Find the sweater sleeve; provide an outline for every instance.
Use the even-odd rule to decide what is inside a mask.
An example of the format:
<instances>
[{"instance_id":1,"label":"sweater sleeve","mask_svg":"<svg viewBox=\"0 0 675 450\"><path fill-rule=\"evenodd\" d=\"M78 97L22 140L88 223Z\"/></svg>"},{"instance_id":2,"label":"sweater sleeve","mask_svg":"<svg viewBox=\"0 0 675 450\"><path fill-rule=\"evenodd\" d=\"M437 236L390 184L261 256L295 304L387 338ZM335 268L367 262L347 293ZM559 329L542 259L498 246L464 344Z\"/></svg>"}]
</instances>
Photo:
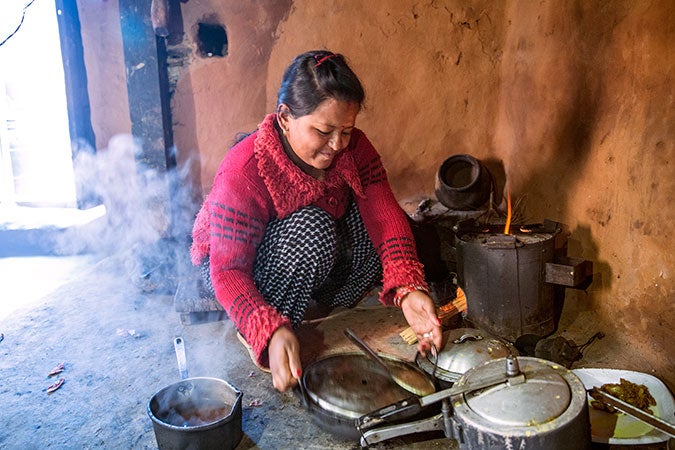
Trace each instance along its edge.
<instances>
[{"instance_id":1,"label":"sweater sleeve","mask_svg":"<svg viewBox=\"0 0 675 450\"><path fill-rule=\"evenodd\" d=\"M380 294L379 302L392 306L396 288L405 285L415 285L428 289L424 276L423 266L419 260L413 235L405 213L394 196L388 181L386 172L381 162L380 156L365 135L361 133L358 137L354 155L365 197L356 197L358 206L368 233L375 246L383 266L383 288Z\"/></svg>"},{"instance_id":2,"label":"sweater sleeve","mask_svg":"<svg viewBox=\"0 0 675 450\"><path fill-rule=\"evenodd\" d=\"M204 207L208 213L209 249L211 276L217 300L221 304L236 327L252 348L258 363L268 367L266 351L269 340L276 329L283 325L291 327L289 319L283 316L263 299L253 281L253 268L256 252L270 218L269 201L254 179L248 176L246 166L250 161L239 164L236 158L225 158L223 167L214 180L214 187L207 197Z\"/></svg>"}]
</instances>

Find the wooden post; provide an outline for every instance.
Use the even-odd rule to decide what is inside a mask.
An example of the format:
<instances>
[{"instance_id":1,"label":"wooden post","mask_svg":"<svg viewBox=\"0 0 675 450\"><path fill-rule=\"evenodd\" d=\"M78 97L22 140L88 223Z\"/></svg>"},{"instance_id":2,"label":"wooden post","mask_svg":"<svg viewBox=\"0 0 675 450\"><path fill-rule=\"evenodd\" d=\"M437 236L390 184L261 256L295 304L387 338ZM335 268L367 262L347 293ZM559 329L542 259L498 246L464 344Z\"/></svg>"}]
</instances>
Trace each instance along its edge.
<instances>
[{"instance_id":1,"label":"wooden post","mask_svg":"<svg viewBox=\"0 0 675 450\"><path fill-rule=\"evenodd\" d=\"M166 50L164 39L155 35L151 19L151 0L120 0L119 4L127 81L127 89L129 100L132 134L142 142L143 149L137 160L145 166L162 172L175 166L175 161L170 152L173 143L169 103L168 78L166 67Z\"/></svg>"}]
</instances>

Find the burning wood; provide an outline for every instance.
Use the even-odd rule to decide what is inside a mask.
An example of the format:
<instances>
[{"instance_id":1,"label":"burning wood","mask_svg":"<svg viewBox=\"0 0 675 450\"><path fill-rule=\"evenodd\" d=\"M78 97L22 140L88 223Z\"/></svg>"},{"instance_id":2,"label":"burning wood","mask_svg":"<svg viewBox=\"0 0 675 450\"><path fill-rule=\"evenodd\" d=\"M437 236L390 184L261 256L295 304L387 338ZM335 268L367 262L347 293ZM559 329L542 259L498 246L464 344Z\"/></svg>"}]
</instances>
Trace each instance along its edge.
<instances>
[{"instance_id":1,"label":"burning wood","mask_svg":"<svg viewBox=\"0 0 675 450\"><path fill-rule=\"evenodd\" d=\"M510 228L512 217L512 209L510 191L507 187L506 194L507 192L507 216L504 230L504 234L509 234L510 232Z\"/></svg>"},{"instance_id":2,"label":"burning wood","mask_svg":"<svg viewBox=\"0 0 675 450\"><path fill-rule=\"evenodd\" d=\"M467 308L466 303L466 297L462 289L458 286L455 300L452 301L438 308L437 314L439 319L443 325L447 325L450 319L466 311ZM418 340L416 335L412 328L409 327L400 333L401 338L408 344L411 345L416 344Z\"/></svg>"}]
</instances>

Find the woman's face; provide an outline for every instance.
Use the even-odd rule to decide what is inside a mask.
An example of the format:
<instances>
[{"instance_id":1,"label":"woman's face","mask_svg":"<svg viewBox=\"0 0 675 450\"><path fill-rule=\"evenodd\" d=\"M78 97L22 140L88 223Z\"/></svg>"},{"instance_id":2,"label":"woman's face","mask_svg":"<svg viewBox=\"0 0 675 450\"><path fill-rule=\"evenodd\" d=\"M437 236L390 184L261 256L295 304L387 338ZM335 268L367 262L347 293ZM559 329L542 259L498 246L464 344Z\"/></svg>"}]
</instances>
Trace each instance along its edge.
<instances>
[{"instance_id":1,"label":"woman's face","mask_svg":"<svg viewBox=\"0 0 675 450\"><path fill-rule=\"evenodd\" d=\"M296 118L292 117L286 105L282 104L277 115L279 123L292 149L303 162L317 169L327 169L332 163L336 155L348 145L355 124L355 120L360 108L359 103L338 101L334 99L326 99L310 114Z\"/></svg>"}]
</instances>

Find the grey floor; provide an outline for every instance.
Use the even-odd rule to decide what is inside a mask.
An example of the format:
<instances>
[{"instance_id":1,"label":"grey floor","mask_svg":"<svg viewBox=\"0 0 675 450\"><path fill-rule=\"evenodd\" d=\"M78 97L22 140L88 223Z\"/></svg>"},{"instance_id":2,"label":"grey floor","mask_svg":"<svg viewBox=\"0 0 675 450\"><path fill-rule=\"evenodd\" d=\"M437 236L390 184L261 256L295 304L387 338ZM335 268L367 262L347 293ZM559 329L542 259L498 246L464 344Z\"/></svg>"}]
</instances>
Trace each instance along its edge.
<instances>
[{"instance_id":1,"label":"grey floor","mask_svg":"<svg viewBox=\"0 0 675 450\"><path fill-rule=\"evenodd\" d=\"M160 389L180 379L172 339L181 335L186 342L189 376L208 376L226 380L243 392L243 438L237 449L333 448L337 449L360 448L355 441L341 441L317 425L309 412L294 393L278 393L273 389L270 377L256 368L236 338L234 329L228 320L197 325L182 325L174 308L172 295L143 292L129 277L129 264L122 255L98 260L95 256L80 255L65 257L24 257L0 258L2 281L0 317L0 402L0 447L11 449L132 448L136 449L157 448L151 421L146 410L149 398ZM412 358L415 349L402 342L395 332L404 328L399 311L387 308L368 306L310 326L307 331L321 337L321 343L312 350L308 347L305 353L331 346L335 350L350 348L341 331L346 325L367 337L379 350ZM440 436L423 436L419 438L389 441L374 448L450 448L455 444ZM65 380L61 388L50 394L45 391L59 376ZM56 377L47 377L48 373L61 362L66 369ZM350 314L368 318L360 320Z\"/></svg>"},{"instance_id":2,"label":"grey floor","mask_svg":"<svg viewBox=\"0 0 675 450\"><path fill-rule=\"evenodd\" d=\"M231 323L227 320L196 325L183 325L174 309L173 296L144 289L131 277L129 255L99 258L91 254L65 257L22 257L0 258L0 405L0 448L29 449L115 448L152 449L157 447L151 421L147 413L147 404L154 392L180 379L173 347L174 336L182 336L186 343L189 375L225 379L243 392L243 438L237 448L288 449L359 449L357 442L340 440L315 423L312 415L294 393L280 394L273 389L270 378L255 367L237 339ZM300 330L300 338L312 343L303 348L303 360L310 361L325 353L355 350L341 332L349 326L380 351L412 361L416 349L404 343L398 334L406 325L399 310L377 306L370 298L360 309L340 312L328 319L307 325ZM427 434L392 440L372 447L384 449L406 448L419 449L458 448L457 443L438 434ZM587 366L602 365L611 367L617 360L610 342L600 342L587 349L583 362ZM590 323L576 328L579 343L593 331ZM60 376L66 380L61 388L51 394L45 391ZM56 377L48 377L48 373L61 362L65 370ZM666 448L664 444L642 447L651 450Z\"/></svg>"}]
</instances>

